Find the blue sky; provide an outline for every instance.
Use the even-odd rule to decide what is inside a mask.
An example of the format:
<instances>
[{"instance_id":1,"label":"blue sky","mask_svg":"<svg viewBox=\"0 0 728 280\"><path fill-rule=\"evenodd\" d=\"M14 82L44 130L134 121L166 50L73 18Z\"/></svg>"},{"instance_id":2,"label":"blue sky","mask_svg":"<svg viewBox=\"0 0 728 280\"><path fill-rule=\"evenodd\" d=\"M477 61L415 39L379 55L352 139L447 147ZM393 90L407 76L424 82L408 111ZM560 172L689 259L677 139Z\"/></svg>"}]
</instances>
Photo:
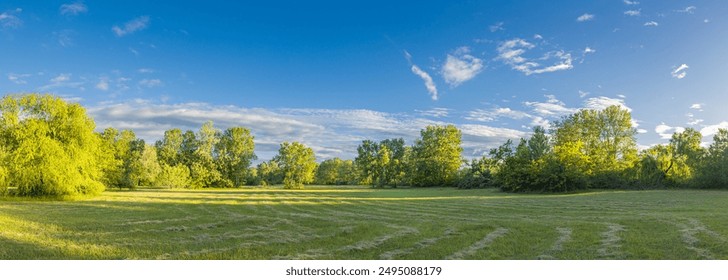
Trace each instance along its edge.
<instances>
[{"instance_id":1,"label":"blue sky","mask_svg":"<svg viewBox=\"0 0 728 280\"><path fill-rule=\"evenodd\" d=\"M402 137L411 144L426 124L455 124L462 130L466 157L478 156L508 139L527 136L534 125L549 126L550 122L581 108L601 108L615 103L631 109L641 147L666 142L671 133L690 126L702 131L707 143L718 128L728 128L728 117L722 104L728 103L728 5L720 1L636 1L614 0L606 1L372 1L314 1L263 1L257 4L234 1L175 2L143 1L3 1L0 5L0 89L2 93L49 92L83 104L94 117L99 130L109 126L134 129L137 135L151 142L160 138L164 130L176 127L196 130L204 121L211 120L220 128L239 125L250 128L256 137L256 151L262 160L272 157L281 141L299 141L312 146L321 160L335 156L352 159L360 140Z\"/></svg>"}]
</instances>

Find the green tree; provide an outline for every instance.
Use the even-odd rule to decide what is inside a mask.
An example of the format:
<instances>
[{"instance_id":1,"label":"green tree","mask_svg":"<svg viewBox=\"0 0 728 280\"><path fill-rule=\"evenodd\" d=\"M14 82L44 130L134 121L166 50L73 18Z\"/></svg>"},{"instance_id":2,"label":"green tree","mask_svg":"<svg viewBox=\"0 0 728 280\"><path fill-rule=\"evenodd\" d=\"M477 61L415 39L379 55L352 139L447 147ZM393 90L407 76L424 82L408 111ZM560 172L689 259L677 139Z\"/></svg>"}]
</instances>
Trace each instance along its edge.
<instances>
[{"instance_id":1,"label":"green tree","mask_svg":"<svg viewBox=\"0 0 728 280\"><path fill-rule=\"evenodd\" d=\"M315 156L312 149L298 142L285 142L281 144L278 154L274 159L279 164L284 175L283 182L285 188L303 188L303 185L312 182L314 178L314 173L316 166Z\"/></svg>"},{"instance_id":2,"label":"green tree","mask_svg":"<svg viewBox=\"0 0 728 280\"><path fill-rule=\"evenodd\" d=\"M274 185L283 183L283 179L284 175L277 161L273 160L261 163L256 167L258 178L259 183L264 186L270 185Z\"/></svg>"},{"instance_id":3,"label":"green tree","mask_svg":"<svg viewBox=\"0 0 728 280\"><path fill-rule=\"evenodd\" d=\"M368 140L363 140L361 144L357 148L357 152L358 154L354 161L357 168L361 172L362 180L366 184L372 183L376 181L373 177L377 168L376 163L377 156L379 148L379 144L374 141Z\"/></svg>"},{"instance_id":4,"label":"green tree","mask_svg":"<svg viewBox=\"0 0 728 280\"><path fill-rule=\"evenodd\" d=\"M421 131L421 138L417 140L413 147L412 156L413 164L410 176L412 184L416 186L451 186L455 184L457 179L458 171L462 163L461 132L453 125L445 126L429 126Z\"/></svg>"},{"instance_id":5,"label":"green tree","mask_svg":"<svg viewBox=\"0 0 728 280\"><path fill-rule=\"evenodd\" d=\"M215 146L215 150L217 165L223 178L231 182L234 186L238 187L246 184L246 180L251 162L257 158L254 152L255 145L254 138L247 128L239 127L233 127L225 130L220 137L219 141Z\"/></svg>"},{"instance_id":6,"label":"green tree","mask_svg":"<svg viewBox=\"0 0 728 280\"><path fill-rule=\"evenodd\" d=\"M534 129L533 134L529 140L527 141L530 152L530 158L533 160L537 160L550 153L551 152L551 148L548 137L544 128L540 126L536 126Z\"/></svg>"},{"instance_id":7,"label":"green tree","mask_svg":"<svg viewBox=\"0 0 728 280\"><path fill-rule=\"evenodd\" d=\"M139 160L140 166L141 171L139 175L139 185L144 186L158 186L161 184L158 180L159 175L162 171L158 158L156 148L150 145L145 145L143 151Z\"/></svg>"},{"instance_id":8,"label":"green tree","mask_svg":"<svg viewBox=\"0 0 728 280\"><path fill-rule=\"evenodd\" d=\"M701 187L706 188L728 188L728 130L724 129L720 129L713 137L713 142L709 147L702 163L698 167L696 183Z\"/></svg>"},{"instance_id":9,"label":"green tree","mask_svg":"<svg viewBox=\"0 0 728 280\"><path fill-rule=\"evenodd\" d=\"M632 126L632 120L629 110L616 106L610 106L603 110L582 110L566 117L561 121L555 123L554 140L554 149L559 149L572 151L573 143L580 142L580 152L590 161L589 169L579 173L589 174L591 183L600 187L620 187L627 182L623 179L627 177L626 173L635 165L637 158L637 152L635 138L636 131Z\"/></svg>"},{"instance_id":10,"label":"green tree","mask_svg":"<svg viewBox=\"0 0 728 280\"><path fill-rule=\"evenodd\" d=\"M49 95L27 94L5 96L0 102L0 137L1 163L5 164L2 171L5 175L5 186L17 186L17 194L25 196L49 196L60 197L82 195L94 195L103 192L101 147L99 136L94 133L95 125L82 106L75 103L67 103L61 98Z\"/></svg>"},{"instance_id":11,"label":"green tree","mask_svg":"<svg viewBox=\"0 0 728 280\"><path fill-rule=\"evenodd\" d=\"M158 154L158 158L161 164L165 164L171 166L177 165L181 163L181 158L180 158L183 139L182 132L179 128L176 128L165 131L163 139L156 142L155 145Z\"/></svg>"}]
</instances>

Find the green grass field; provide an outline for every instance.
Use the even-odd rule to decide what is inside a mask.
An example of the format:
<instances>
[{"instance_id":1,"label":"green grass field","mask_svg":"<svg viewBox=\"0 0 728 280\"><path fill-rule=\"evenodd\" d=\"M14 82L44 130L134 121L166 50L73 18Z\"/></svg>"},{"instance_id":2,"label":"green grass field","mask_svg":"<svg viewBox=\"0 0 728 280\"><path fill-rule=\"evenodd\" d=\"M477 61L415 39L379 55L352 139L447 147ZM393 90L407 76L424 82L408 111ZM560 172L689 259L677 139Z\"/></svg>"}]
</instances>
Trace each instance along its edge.
<instances>
[{"instance_id":1,"label":"green grass field","mask_svg":"<svg viewBox=\"0 0 728 280\"><path fill-rule=\"evenodd\" d=\"M601 191L565 195L509 194L491 190L425 189L372 189L361 187L309 187L305 190L261 189L210 190L168 190L108 191L96 198L80 201L0 200L0 259L724 259L728 258L728 191Z\"/></svg>"}]
</instances>

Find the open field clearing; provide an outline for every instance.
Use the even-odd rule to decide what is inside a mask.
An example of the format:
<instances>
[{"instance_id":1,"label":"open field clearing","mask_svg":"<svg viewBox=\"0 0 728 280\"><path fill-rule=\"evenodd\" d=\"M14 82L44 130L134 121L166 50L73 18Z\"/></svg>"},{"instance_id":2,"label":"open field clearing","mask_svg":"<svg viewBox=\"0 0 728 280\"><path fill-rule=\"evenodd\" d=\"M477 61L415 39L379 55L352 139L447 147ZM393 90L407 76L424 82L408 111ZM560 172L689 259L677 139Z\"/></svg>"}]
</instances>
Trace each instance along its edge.
<instances>
[{"instance_id":1,"label":"open field clearing","mask_svg":"<svg viewBox=\"0 0 728 280\"><path fill-rule=\"evenodd\" d=\"M93 199L81 201L64 201L0 200L0 259L724 259L728 258L728 191L602 191L563 195L509 194L491 190L425 189L374 189L354 187L327 188L310 186L307 190L259 189L209 190L168 190L108 191Z\"/></svg>"}]
</instances>

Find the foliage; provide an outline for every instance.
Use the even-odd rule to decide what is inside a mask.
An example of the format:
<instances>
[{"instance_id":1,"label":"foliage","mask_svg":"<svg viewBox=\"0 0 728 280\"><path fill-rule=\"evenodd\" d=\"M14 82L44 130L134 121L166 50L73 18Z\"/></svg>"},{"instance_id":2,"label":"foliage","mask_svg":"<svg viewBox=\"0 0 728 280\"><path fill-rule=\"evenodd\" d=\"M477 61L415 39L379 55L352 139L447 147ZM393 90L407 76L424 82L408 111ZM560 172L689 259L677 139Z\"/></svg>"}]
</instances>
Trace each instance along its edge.
<instances>
[{"instance_id":1,"label":"foliage","mask_svg":"<svg viewBox=\"0 0 728 280\"><path fill-rule=\"evenodd\" d=\"M17 187L17 194L24 196L39 196L70 197L80 195L96 195L105 189L102 182L102 164L100 139L93 131L95 127L94 121L88 117L84 108L78 104L65 102L63 99L49 95L26 94L5 96L0 103L0 147L2 151L0 161L3 165L0 172L4 173L5 178L2 189L11 186Z\"/></svg>"},{"instance_id":2,"label":"foliage","mask_svg":"<svg viewBox=\"0 0 728 280\"><path fill-rule=\"evenodd\" d=\"M186 166L182 165L176 165L172 166L162 163L160 166L160 172L157 177L156 185L164 187L175 188L183 188L189 186L190 176L189 170Z\"/></svg>"},{"instance_id":3,"label":"foliage","mask_svg":"<svg viewBox=\"0 0 728 280\"><path fill-rule=\"evenodd\" d=\"M411 170L409 176L412 185L421 187L428 186L451 186L455 185L459 169L462 164L461 132L453 125L445 126L428 126L421 131L421 138L417 140L412 149Z\"/></svg>"},{"instance_id":4,"label":"foliage","mask_svg":"<svg viewBox=\"0 0 728 280\"><path fill-rule=\"evenodd\" d=\"M355 160L356 165L361 172L364 180L378 187L389 185L396 187L401 184L405 179L405 154L406 148L404 144L404 140L400 138L394 139L387 139L378 143L370 140L364 140L361 145L357 148L358 155Z\"/></svg>"},{"instance_id":5,"label":"foliage","mask_svg":"<svg viewBox=\"0 0 728 280\"><path fill-rule=\"evenodd\" d=\"M457 183L457 187L463 189L473 189L494 187L493 177L491 173L490 165L490 161L486 158L482 158L480 159L474 159L470 162L468 167L461 170L461 174L459 179Z\"/></svg>"},{"instance_id":6,"label":"foliage","mask_svg":"<svg viewBox=\"0 0 728 280\"><path fill-rule=\"evenodd\" d=\"M314 183L322 185L352 185L357 183L356 171L352 160L343 160L339 158L335 158L322 161L316 170Z\"/></svg>"},{"instance_id":7,"label":"foliage","mask_svg":"<svg viewBox=\"0 0 728 280\"><path fill-rule=\"evenodd\" d=\"M277 161L271 160L272 161L264 162L259 164L256 169L259 180L259 184L265 186L270 185L274 185L283 183L284 174Z\"/></svg>"},{"instance_id":8,"label":"foliage","mask_svg":"<svg viewBox=\"0 0 728 280\"><path fill-rule=\"evenodd\" d=\"M286 188L291 189L298 189L303 188L303 185L313 182L316 163L314 153L312 149L298 142L285 142L281 144L278 154L273 160L279 163L283 176L283 183Z\"/></svg>"},{"instance_id":9,"label":"foliage","mask_svg":"<svg viewBox=\"0 0 728 280\"><path fill-rule=\"evenodd\" d=\"M234 186L238 187L246 184L246 180L251 162L257 158L254 152L255 145L254 138L251 134L249 129L241 127L232 127L225 130L221 135L219 140L215 146L216 163L223 178L228 181Z\"/></svg>"}]
</instances>

